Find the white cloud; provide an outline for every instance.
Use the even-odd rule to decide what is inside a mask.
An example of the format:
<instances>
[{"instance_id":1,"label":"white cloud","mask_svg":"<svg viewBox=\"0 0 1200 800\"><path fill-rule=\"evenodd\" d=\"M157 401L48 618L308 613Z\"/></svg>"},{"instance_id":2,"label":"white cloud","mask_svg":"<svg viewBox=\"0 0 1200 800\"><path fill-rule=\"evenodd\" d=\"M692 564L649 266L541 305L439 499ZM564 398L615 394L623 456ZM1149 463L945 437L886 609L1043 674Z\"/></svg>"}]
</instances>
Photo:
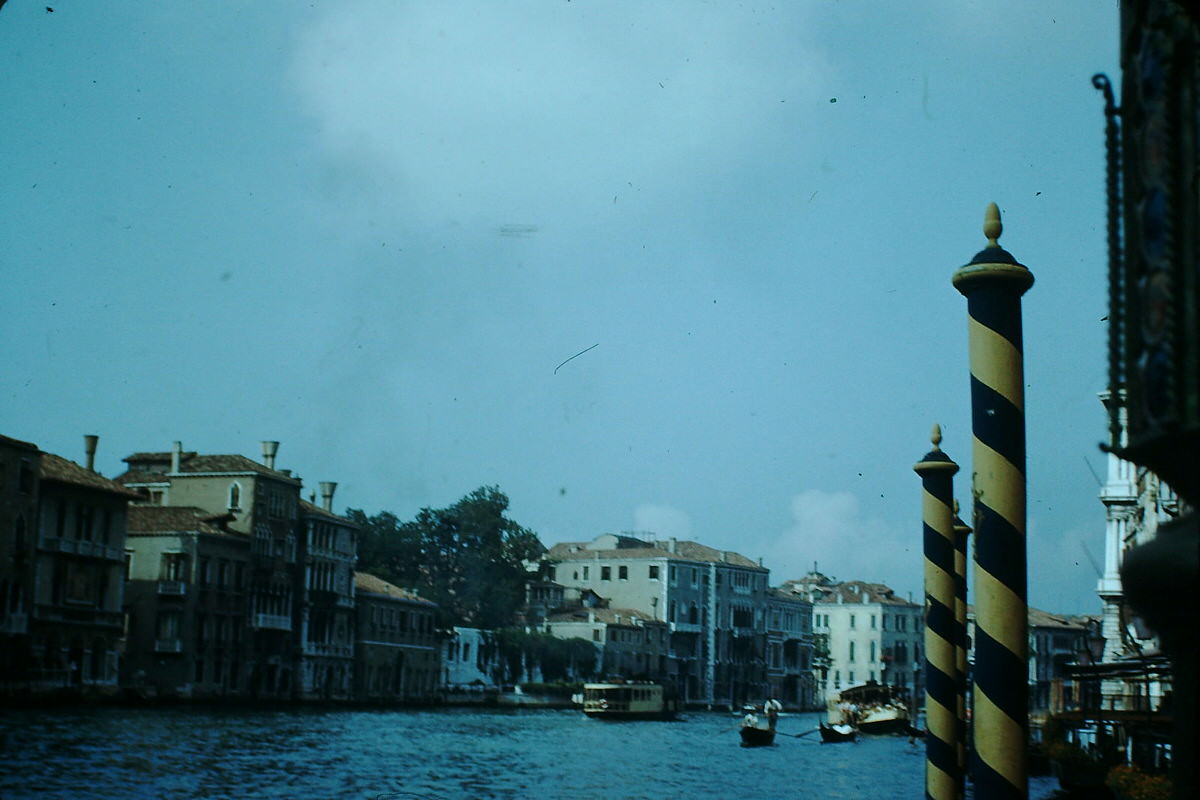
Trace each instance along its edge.
<instances>
[{"instance_id":1,"label":"white cloud","mask_svg":"<svg viewBox=\"0 0 1200 800\"><path fill-rule=\"evenodd\" d=\"M793 526L776 538L768 552L773 584L799 577L811 569L814 561L818 562L820 572L840 580L861 580L886 583L899 592L920 593L923 564L922 537L919 515L912 530L904 530L881 519L864 516L855 495L847 491L827 492L817 489L809 489L793 497L791 503Z\"/></svg>"},{"instance_id":2,"label":"white cloud","mask_svg":"<svg viewBox=\"0 0 1200 800\"><path fill-rule=\"evenodd\" d=\"M690 517L683 511L668 505L648 504L641 504L634 510L634 531L653 533L659 539L671 538L682 539L690 539L692 535L692 527Z\"/></svg>"}]
</instances>

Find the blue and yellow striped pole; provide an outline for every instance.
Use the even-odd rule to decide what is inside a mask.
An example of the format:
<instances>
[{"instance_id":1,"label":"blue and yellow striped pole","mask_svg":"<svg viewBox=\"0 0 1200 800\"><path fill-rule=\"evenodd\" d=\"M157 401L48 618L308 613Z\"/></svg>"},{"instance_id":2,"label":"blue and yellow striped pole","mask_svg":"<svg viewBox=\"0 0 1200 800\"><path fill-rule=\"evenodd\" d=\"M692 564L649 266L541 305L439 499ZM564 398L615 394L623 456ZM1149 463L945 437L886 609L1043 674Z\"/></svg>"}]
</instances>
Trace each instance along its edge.
<instances>
[{"instance_id":1,"label":"blue and yellow striped pole","mask_svg":"<svg viewBox=\"0 0 1200 800\"><path fill-rule=\"evenodd\" d=\"M958 697L958 705L957 709L959 724L958 753L958 762L965 778L967 770L967 698L968 664L967 653L968 649L967 630L967 560L968 538L973 530L960 519L958 501L955 499L953 528L955 536L955 607L956 663L956 686Z\"/></svg>"},{"instance_id":2,"label":"blue and yellow striped pole","mask_svg":"<svg viewBox=\"0 0 1200 800\"><path fill-rule=\"evenodd\" d=\"M931 440L934 448L913 468L922 478L925 604L926 748L926 800L958 800L963 794L963 773L959 758L960 725L958 714L955 551L952 478L959 466L940 450L941 432L939 425L934 425Z\"/></svg>"},{"instance_id":3,"label":"blue and yellow striped pole","mask_svg":"<svg viewBox=\"0 0 1200 800\"><path fill-rule=\"evenodd\" d=\"M1021 297L1033 284L1033 274L997 244L1002 228L997 206L989 204L983 229L989 245L953 275L953 285L967 298L973 432L973 492L975 500L975 595L976 621L973 708L973 786L977 800L1009 800L1027 797L1027 597L1025 441Z\"/></svg>"}]
</instances>

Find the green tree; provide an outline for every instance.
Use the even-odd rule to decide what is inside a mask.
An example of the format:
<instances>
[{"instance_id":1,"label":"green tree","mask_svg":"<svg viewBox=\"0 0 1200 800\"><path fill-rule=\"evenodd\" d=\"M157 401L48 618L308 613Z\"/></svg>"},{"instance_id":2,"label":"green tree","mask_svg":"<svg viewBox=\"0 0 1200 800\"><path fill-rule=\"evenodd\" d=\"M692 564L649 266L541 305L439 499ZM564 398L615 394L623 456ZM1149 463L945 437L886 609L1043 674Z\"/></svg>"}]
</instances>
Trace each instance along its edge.
<instances>
[{"instance_id":1,"label":"green tree","mask_svg":"<svg viewBox=\"0 0 1200 800\"><path fill-rule=\"evenodd\" d=\"M388 511L369 518L360 511L351 510L348 515L364 528L359 562L361 570L371 572L398 585L415 588L421 596L439 604L439 623L446 626L460 625L490 629L511 625L524 601L525 561L537 559L546 551L536 534L505 516L510 501L497 487L480 487L446 509L421 509L414 520L401 523Z\"/></svg>"}]
</instances>

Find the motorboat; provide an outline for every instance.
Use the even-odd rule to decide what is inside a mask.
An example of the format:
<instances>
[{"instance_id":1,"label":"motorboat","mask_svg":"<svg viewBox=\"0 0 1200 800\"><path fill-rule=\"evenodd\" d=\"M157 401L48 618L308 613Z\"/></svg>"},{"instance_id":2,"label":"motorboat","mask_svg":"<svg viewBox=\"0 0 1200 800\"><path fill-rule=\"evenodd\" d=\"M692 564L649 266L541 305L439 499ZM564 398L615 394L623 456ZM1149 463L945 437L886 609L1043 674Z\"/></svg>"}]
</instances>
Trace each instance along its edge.
<instances>
[{"instance_id":1,"label":"motorboat","mask_svg":"<svg viewBox=\"0 0 1200 800\"><path fill-rule=\"evenodd\" d=\"M681 703L660 684L649 682L612 682L608 683L588 683L584 685L582 702L584 714L590 718L606 720L668 720L676 717Z\"/></svg>"},{"instance_id":2,"label":"motorboat","mask_svg":"<svg viewBox=\"0 0 1200 800\"><path fill-rule=\"evenodd\" d=\"M866 734L882 734L905 733L910 729L909 694L906 688L869 682L868 684L853 687L843 690L830 701L828 718L831 725L849 725Z\"/></svg>"}]
</instances>

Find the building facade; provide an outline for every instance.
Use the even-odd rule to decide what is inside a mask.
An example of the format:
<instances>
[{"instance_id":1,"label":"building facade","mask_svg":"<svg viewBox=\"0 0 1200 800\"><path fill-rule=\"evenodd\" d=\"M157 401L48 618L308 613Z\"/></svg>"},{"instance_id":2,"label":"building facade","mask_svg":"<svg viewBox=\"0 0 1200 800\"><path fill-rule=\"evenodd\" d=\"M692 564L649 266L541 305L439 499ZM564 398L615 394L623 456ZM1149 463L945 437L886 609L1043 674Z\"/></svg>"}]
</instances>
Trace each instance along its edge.
<instances>
[{"instance_id":1,"label":"building facade","mask_svg":"<svg viewBox=\"0 0 1200 800\"><path fill-rule=\"evenodd\" d=\"M766 662L770 694L787 708L808 709L816 707L817 694L813 671L814 662L813 617L813 604L805 598L779 589L769 589L767 599L767 649Z\"/></svg>"},{"instance_id":2,"label":"building facade","mask_svg":"<svg viewBox=\"0 0 1200 800\"><path fill-rule=\"evenodd\" d=\"M607 600L610 607L636 610L651 620L666 622L670 632L667 678L688 704L739 706L746 702L760 702L770 689L766 668L766 601L769 571L747 557L694 542L671 539L659 542L645 536L603 534L590 542L557 543L545 556L556 570L551 578L564 586L568 592L589 589Z\"/></svg>"},{"instance_id":3,"label":"building facade","mask_svg":"<svg viewBox=\"0 0 1200 800\"><path fill-rule=\"evenodd\" d=\"M228 529L250 537L251 553L247 587L251 644L247 680L252 697L287 699L298 691L299 632L303 609L298 603L302 576L297 544L301 480L274 468L278 442L263 442L263 464L240 455L205 455L184 451L180 442L175 442L171 451L136 453L124 459L129 469L117 478L123 485L140 493L145 504L198 507L210 513L229 513Z\"/></svg>"},{"instance_id":4,"label":"building facade","mask_svg":"<svg viewBox=\"0 0 1200 800\"><path fill-rule=\"evenodd\" d=\"M356 650L355 695L358 700L369 702L426 702L437 696L439 689L441 646L434 624L437 605L372 575L360 572L355 574L356 621Z\"/></svg>"},{"instance_id":5,"label":"building facade","mask_svg":"<svg viewBox=\"0 0 1200 800\"><path fill-rule=\"evenodd\" d=\"M27 636L13 643L23 649L12 656L25 673L24 688L34 693L66 691L85 694L114 694L118 688L119 661L123 637L124 550L126 535L126 510L133 493L93 471L96 437L86 437L87 467L50 453L41 452L38 472L36 540L12 547L31 562L25 573L30 576ZM15 542L17 529L5 534Z\"/></svg>"},{"instance_id":6,"label":"building facade","mask_svg":"<svg viewBox=\"0 0 1200 800\"><path fill-rule=\"evenodd\" d=\"M127 636L121 684L141 696L210 698L241 697L248 695L249 667L253 660L248 613L248 579L250 564L250 537L225 527L228 514L212 514L196 507L133 505L129 510L125 607Z\"/></svg>"},{"instance_id":7,"label":"building facade","mask_svg":"<svg viewBox=\"0 0 1200 800\"><path fill-rule=\"evenodd\" d=\"M590 640L596 647L596 664L581 666L586 673L597 672L607 679L646 680L661 682L669 679L670 632L668 624L633 609L594 608L581 607L556 611L545 620L544 630L557 638Z\"/></svg>"},{"instance_id":8,"label":"building facade","mask_svg":"<svg viewBox=\"0 0 1200 800\"><path fill-rule=\"evenodd\" d=\"M31 651L29 619L33 600L35 550L38 527L38 495L41 455L36 445L0 435L0 694L10 691L23 691L30 681Z\"/></svg>"},{"instance_id":9,"label":"building facade","mask_svg":"<svg viewBox=\"0 0 1200 800\"><path fill-rule=\"evenodd\" d=\"M299 635L298 694L301 699L350 699L353 693L355 610L355 569L359 528L351 521L332 512L332 500L336 483L321 482L323 501L320 507L304 501L300 503L299 557L303 579L298 589L298 629Z\"/></svg>"},{"instance_id":10,"label":"building facade","mask_svg":"<svg viewBox=\"0 0 1200 800\"><path fill-rule=\"evenodd\" d=\"M808 599L813 605L813 632L816 650L821 658L814 670L819 703L828 703L843 689L872 682L904 688L914 697L920 697L924 689L922 651L924 630L923 607L899 597L887 585L857 581L837 582L815 571L798 580L785 582L781 589Z\"/></svg>"}]
</instances>

